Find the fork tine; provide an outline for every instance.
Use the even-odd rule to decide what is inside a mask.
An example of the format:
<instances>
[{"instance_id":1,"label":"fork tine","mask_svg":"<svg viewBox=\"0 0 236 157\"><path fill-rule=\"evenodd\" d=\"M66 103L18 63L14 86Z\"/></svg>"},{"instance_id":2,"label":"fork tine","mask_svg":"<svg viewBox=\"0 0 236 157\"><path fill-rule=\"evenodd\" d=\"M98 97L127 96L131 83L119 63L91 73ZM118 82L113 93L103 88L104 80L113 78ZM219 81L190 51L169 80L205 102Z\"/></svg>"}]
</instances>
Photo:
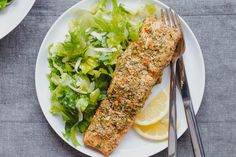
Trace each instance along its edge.
<instances>
[{"instance_id":1,"label":"fork tine","mask_svg":"<svg viewBox=\"0 0 236 157\"><path fill-rule=\"evenodd\" d=\"M169 16L168 9L165 9L166 18L167 22L167 25L171 26L170 17Z\"/></svg>"},{"instance_id":2,"label":"fork tine","mask_svg":"<svg viewBox=\"0 0 236 157\"><path fill-rule=\"evenodd\" d=\"M175 20L174 15L175 14L174 9L173 11L170 7L169 9L170 15L172 23L172 26L177 27L178 27ZM173 12L174 12L174 13L173 14Z\"/></svg>"},{"instance_id":3,"label":"fork tine","mask_svg":"<svg viewBox=\"0 0 236 157\"><path fill-rule=\"evenodd\" d=\"M174 12L175 17L177 24L178 27L182 34L182 32L183 32L181 24L179 18L178 14L177 14Z\"/></svg>"},{"instance_id":4,"label":"fork tine","mask_svg":"<svg viewBox=\"0 0 236 157\"><path fill-rule=\"evenodd\" d=\"M177 24L180 25L180 21L178 16L174 11L176 22L177 20Z\"/></svg>"},{"instance_id":5,"label":"fork tine","mask_svg":"<svg viewBox=\"0 0 236 157\"><path fill-rule=\"evenodd\" d=\"M161 22L162 20L163 24L166 24L165 20L164 13L163 9L161 9Z\"/></svg>"}]
</instances>

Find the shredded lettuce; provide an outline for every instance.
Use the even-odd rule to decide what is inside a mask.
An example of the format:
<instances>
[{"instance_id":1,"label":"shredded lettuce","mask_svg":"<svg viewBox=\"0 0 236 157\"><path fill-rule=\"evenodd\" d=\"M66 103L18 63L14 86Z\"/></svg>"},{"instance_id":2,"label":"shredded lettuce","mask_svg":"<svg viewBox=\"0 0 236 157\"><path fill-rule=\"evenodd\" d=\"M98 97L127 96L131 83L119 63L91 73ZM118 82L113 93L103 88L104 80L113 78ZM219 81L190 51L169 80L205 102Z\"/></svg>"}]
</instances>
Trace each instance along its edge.
<instances>
[{"instance_id":1,"label":"shredded lettuce","mask_svg":"<svg viewBox=\"0 0 236 157\"><path fill-rule=\"evenodd\" d=\"M13 1L11 0L0 0L0 9L5 8L9 2Z\"/></svg>"},{"instance_id":2,"label":"shredded lettuce","mask_svg":"<svg viewBox=\"0 0 236 157\"><path fill-rule=\"evenodd\" d=\"M142 25L143 15L139 10L135 15L126 10L122 4L118 4L117 0L100 0L95 9L91 11L83 10L79 13L78 17L71 22L68 33L63 42L50 44L48 49L49 55L48 61L50 68L50 73L48 76L50 82L51 98L51 113L54 115L59 114L65 122L65 129L64 136L67 140L71 140L75 146L79 146L76 136L76 132L84 133L88 127L95 112L101 101L106 98L108 89L115 67L118 56L123 53L128 45L128 42L134 41L139 39L139 32ZM147 16L155 13L155 8L151 5L147 5L143 7L142 12ZM111 3L112 8L108 10L108 3Z\"/></svg>"}]
</instances>

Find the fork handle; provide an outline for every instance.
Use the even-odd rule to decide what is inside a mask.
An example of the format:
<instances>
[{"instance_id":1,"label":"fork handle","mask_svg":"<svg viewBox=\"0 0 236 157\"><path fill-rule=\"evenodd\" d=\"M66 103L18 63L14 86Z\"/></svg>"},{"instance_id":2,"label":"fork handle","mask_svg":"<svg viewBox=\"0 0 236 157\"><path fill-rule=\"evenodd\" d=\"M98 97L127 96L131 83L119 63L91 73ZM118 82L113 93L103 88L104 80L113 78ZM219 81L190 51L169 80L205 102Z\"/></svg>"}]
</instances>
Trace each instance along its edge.
<instances>
[{"instance_id":1,"label":"fork handle","mask_svg":"<svg viewBox=\"0 0 236 157\"><path fill-rule=\"evenodd\" d=\"M169 108L169 127L168 149L168 156L171 157L177 157L177 128L176 124L177 122L176 117L177 119L176 104L176 62L175 60L170 63L171 70L170 83L170 91Z\"/></svg>"},{"instance_id":2,"label":"fork handle","mask_svg":"<svg viewBox=\"0 0 236 157\"><path fill-rule=\"evenodd\" d=\"M199 131L199 129L197 123L196 116L195 116L193 107L192 102L191 100L184 100L184 105L186 116L187 121L190 133L194 155L196 157L205 157L205 155L202 143L201 137Z\"/></svg>"}]
</instances>

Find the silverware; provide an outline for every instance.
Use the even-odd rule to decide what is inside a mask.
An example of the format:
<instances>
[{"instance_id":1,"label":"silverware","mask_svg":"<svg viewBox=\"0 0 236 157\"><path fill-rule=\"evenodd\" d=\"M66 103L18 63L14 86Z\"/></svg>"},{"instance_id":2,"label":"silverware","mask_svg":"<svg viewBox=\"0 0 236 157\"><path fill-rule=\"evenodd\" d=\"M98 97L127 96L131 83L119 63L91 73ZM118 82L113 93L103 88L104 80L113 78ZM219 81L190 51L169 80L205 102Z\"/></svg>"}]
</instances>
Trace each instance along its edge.
<instances>
[{"instance_id":1,"label":"silverware","mask_svg":"<svg viewBox=\"0 0 236 157\"><path fill-rule=\"evenodd\" d=\"M176 63L178 59L185 50L184 42L183 40L178 43L178 44L174 55L170 64L171 69L170 84L170 88L169 111L169 129L168 148L168 156L171 157L176 157L177 155L177 129L176 124L177 120L176 103ZM161 9L161 18L164 24L177 29L180 31L181 31L179 19L177 14L170 8L168 9Z\"/></svg>"},{"instance_id":2,"label":"silverware","mask_svg":"<svg viewBox=\"0 0 236 157\"><path fill-rule=\"evenodd\" d=\"M201 137L199 131L196 118L193 107L190 93L187 79L184 66L183 58L181 57L178 61L176 66L177 76L177 84L181 92L181 93L183 100L185 111L186 117L191 138L194 155L196 157L205 157L204 149L202 143Z\"/></svg>"},{"instance_id":3,"label":"silverware","mask_svg":"<svg viewBox=\"0 0 236 157\"><path fill-rule=\"evenodd\" d=\"M180 23L178 18L176 18L178 21L179 28L182 34L182 38L178 45L178 48L182 53L177 62L176 69L176 82L179 89L180 89L183 101L188 126L190 133L194 155L196 157L205 157L205 154L199 130L197 123L196 117L195 115L193 106L189 89L184 63L182 55L185 51L185 42L182 27Z\"/></svg>"}]
</instances>

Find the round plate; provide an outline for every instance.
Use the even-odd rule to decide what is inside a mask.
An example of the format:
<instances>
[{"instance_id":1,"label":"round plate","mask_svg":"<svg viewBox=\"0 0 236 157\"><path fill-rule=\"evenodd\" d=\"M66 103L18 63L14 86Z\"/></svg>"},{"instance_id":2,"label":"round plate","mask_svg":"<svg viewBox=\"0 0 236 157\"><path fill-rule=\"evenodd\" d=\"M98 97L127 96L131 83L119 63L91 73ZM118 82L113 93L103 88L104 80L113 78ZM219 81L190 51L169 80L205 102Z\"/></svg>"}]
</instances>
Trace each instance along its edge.
<instances>
[{"instance_id":1,"label":"round plate","mask_svg":"<svg viewBox=\"0 0 236 157\"><path fill-rule=\"evenodd\" d=\"M97 0L83 0L75 5L69 9L61 16L56 21L48 32L40 48L37 60L36 67L35 77L36 89L39 102L42 110L46 118L51 126L55 131L63 140L76 149L81 152L90 156L97 157L103 156L101 154L83 145L79 147L74 147L71 142L65 140L62 134L64 130L64 123L59 116L53 116L49 113L50 107L50 96L49 83L47 75L50 71L47 59L48 57L48 45L56 42L63 41L64 37L68 30L69 22L76 17L77 11L80 8L89 9L96 4ZM188 79L194 107L195 111L197 112L200 106L204 91L205 81L205 70L203 58L201 50L199 45L193 33L185 21L181 18L184 33L186 42L186 51L184 55L184 59L186 67L186 71ZM131 128L128 133L121 142L118 147L110 156L117 157L128 157L132 155L137 157L150 156L159 152L166 148L167 148L167 141L157 142L144 139L134 132ZM177 104L178 120L180 124L178 132L178 138L187 130L187 125L181 97L179 91L177 94ZM152 93L148 99L146 103L147 103L161 90L169 87L169 77L170 75L169 68L167 68L164 73L163 80L162 84L158 85L153 88ZM138 7L145 2L145 0L137 2L137 0L122 0L121 3L125 4L125 7L131 9ZM156 3L160 7L168 7L161 2L153 0L152 3ZM82 145L83 136L78 134L78 139Z\"/></svg>"},{"instance_id":2,"label":"round plate","mask_svg":"<svg viewBox=\"0 0 236 157\"><path fill-rule=\"evenodd\" d=\"M1 26L0 33L0 39L1 39L13 30L16 26L20 24L20 23L24 18L30 10L32 7L35 1L36 0L14 0L12 4L5 8L1 10L0 11L0 28Z\"/></svg>"}]
</instances>

